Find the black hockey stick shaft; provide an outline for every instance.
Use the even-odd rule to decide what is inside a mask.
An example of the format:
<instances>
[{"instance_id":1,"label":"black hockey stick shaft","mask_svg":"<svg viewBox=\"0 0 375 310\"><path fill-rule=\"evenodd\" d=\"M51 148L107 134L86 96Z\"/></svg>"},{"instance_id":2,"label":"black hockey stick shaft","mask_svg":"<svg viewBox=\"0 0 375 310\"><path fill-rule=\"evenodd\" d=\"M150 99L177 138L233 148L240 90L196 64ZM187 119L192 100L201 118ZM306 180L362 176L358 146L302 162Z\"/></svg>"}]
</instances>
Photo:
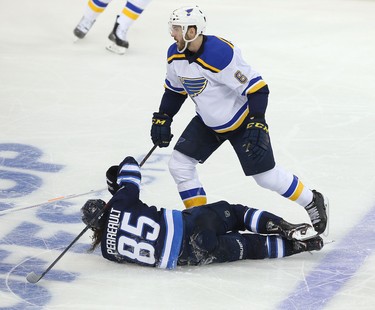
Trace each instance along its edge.
<instances>
[{"instance_id":1,"label":"black hockey stick shaft","mask_svg":"<svg viewBox=\"0 0 375 310\"><path fill-rule=\"evenodd\" d=\"M143 165L151 155L154 151L158 145L159 144L154 144L154 145L149 152L148 152L140 163L139 166L142 167Z\"/></svg>"},{"instance_id":2,"label":"black hockey stick shaft","mask_svg":"<svg viewBox=\"0 0 375 310\"><path fill-rule=\"evenodd\" d=\"M93 219L86 226L80 233L64 250L46 269L43 273L39 275L34 272L29 273L26 278L29 283L36 283L46 275L65 254L82 236L90 227L95 221L98 217L102 215L108 207L108 203L99 214ZM151 155L156 148L158 144L154 144L154 145L141 162L140 167L144 166L143 165Z\"/></svg>"},{"instance_id":3,"label":"black hockey stick shaft","mask_svg":"<svg viewBox=\"0 0 375 310\"><path fill-rule=\"evenodd\" d=\"M87 225L81 232L65 249L49 266L42 274L38 275L34 272L29 273L26 278L28 282L32 283L36 283L48 273L55 265L61 258L81 237L89 228L89 225Z\"/></svg>"}]
</instances>

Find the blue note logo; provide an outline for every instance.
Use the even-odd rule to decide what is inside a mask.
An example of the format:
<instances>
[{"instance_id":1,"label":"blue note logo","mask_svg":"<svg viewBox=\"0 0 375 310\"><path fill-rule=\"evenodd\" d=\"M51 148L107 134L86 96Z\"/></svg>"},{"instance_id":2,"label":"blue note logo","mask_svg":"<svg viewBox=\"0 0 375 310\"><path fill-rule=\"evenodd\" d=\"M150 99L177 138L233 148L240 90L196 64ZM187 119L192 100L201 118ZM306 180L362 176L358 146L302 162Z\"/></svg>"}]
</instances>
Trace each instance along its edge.
<instances>
[{"instance_id":1,"label":"blue note logo","mask_svg":"<svg viewBox=\"0 0 375 310\"><path fill-rule=\"evenodd\" d=\"M202 93L205 88L206 88L208 81L208 80L203 77L199 78L191 78L179 77L180 81L187 92L190 96L191 97L195 97Z\"/></svg>"}]
</instances>

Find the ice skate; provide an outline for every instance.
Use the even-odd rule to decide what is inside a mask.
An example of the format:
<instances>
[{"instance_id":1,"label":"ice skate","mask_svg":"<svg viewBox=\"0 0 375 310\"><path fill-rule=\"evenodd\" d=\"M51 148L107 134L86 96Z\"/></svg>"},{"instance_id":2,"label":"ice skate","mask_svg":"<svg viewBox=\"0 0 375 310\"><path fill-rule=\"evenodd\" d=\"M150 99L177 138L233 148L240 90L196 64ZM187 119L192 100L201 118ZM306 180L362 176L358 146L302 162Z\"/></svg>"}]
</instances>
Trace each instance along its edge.
<instances>
[{"instance_id":1,"label":"ice skate","mask_svg":"<svg viewBox=\"0 0 375 310\"><path fill-rule=\"evenodd\" d=\"M293 248L294 254L302 252L318 251L322 249L324 245L323 239L319 236L316 236L316 237L303 241L297 240L293 240Z\"/></svg>"},{"instance_id":2,"label":"ice skate","mask_svg":"<svg viewBox=\"0 0 375 310\"><path fill-rule=\"evenodd\" d=\"M110 41L111 42L107 45L106 49L117 54L121 55L125 53L129 46L129 44L127 40L125 40L126 36L126 31L121 31L118 29L119 25L116 18L116 21L114 27L112 31L109 35L108 37ZM121 38L119 36L120 34Z\"/></svg>"},{"instance_id":3,"label":"ice skate","mask_svg":"<svg viewBox=\"0 0 375 310\"><path fill-rule=\"evenodd\" d=\"M282 220L277 224L272 221L267 222L267 232L278 234L290 240L296 239L297 240L305 240L310 239L317 235L316 231L315 231L311 225L305 223L299 224L292 224L284 220Z\"/></svg>"},{"instance_id":4,"label":"ice skate","mask_svg":"<svg viewBox=\"0 0 375 310\"><path fill-rule=\"evenodd\" d=\"M76 27L73 32L76 38L81 39L83 39L88 32L91 28L95 22L95 18L94 20L87 18L84 15Z\"/></svg>"},{"instance_id":5,"label":"ice skate","mask_svg":"<svg viewBox=\"0 0 375 310\"><path fill-rule=\"evenodd\" d=\"M313 201L308 205L305 208L310 218L314 228L317 233L320 234L328 235L328 215L327 217L328 211L329 203L327 198L320 193L313 189Z\"/></svg>"}]
</instances>

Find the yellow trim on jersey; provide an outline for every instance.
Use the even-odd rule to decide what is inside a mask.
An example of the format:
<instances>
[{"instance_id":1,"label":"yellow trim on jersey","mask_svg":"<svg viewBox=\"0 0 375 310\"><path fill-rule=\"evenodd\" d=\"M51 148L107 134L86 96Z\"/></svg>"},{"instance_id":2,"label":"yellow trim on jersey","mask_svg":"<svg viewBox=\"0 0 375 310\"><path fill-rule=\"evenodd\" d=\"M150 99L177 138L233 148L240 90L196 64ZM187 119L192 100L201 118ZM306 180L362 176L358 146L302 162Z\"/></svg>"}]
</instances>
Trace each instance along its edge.
<instances>
[{"instance_id":1,"label":"yellow trim on jersey","mask_svg":"<svg viewBox=\"0 0 375 310\"><path fill-rule=\"evenodd\" d=\"M164 88L168 89L183 95L187 95L187 92L186 91L178 92L175 90L174 90L167 86L167 84L164 84Z\"/></svg>"},{"instance_id":2,"label":"yellow trim on jersey","mask_svg":"<svg viewBox=\"0 0 375 310\"><path fill-rule=\"evenodd\" d=\"M140 14L135 13L126 8L124 8L122 12L125 15L133 20L136 20L139 16Z\"/></svg>"},{"instance_id":3,"label":"yellow trim on jersey","mask_svg":"<svg viewBox=\"0 0 375 310\"><path fill-rule=\"evenodd\" d=\"M189 208L197 206L199 206L207 204L207 198L204 196L200 196L202 197L193 197L189 199L184 200L183 202L185 206L185 208Z\"/></svg>"},{"instance_id":4,"label":"yellow trim on jersey","mask_svg":"<svg viewBox=\"0 0 375 310\"><path fill-rule=\"evenodd\" d=\"M295 191L292 196L289 197L290 200L294 201L298 199L302 192L304 188L304 185L299 181L298 180L298 185Z\"/></svg>"},{"instance_id":5,"label":"yellow trim on jersey","mask_svg":"<svg viewBox=\"0 0 375 310\"><path fill-rule=\"evenodd\" d=\"M248 94L254 93L263 87L267 85L265 81L261 80L249 88L249 91L248 89L247 94Z\"/></svg>"},{"instance_id":6,"label":"yellow trim on jersey","mask_svg":"<svg viewBox=\"0 0 375 310\"><path fill-rule=\"evenodd\" d=\"M168 64L170 62L174 59L182 59L186 57L185 54L173 54L173 55L168 58L167 59Z\"/></svg>"},{"instance_id":7,"label":"yellow trim on jersey","mask_svg":"<svg viewBox=\"0 0 375 310\"><path fill-rule=\"evenodd\" d=\"M88 5L91 9L92 10L97 13L101 13L103 12L105 8L102 8L98 7L90 0L88 3Z\"/></svg>"},{"instance_id":8,"label":"yellow trim on jersey","mask_svg":"<svg viewBox=\"0 0 375 310\"><path fill-rule=\"evenodd\" d=\"M236 129L242 124L244 120L247 116L249 114L249 110L247 108L244 113L242 115L238 120L236 123L235 123L230 127L223 129L219 130L215 130L215 132L219 133L223 133L235 130Z\"/></svg>"},{"instance_id":9,"label":"yellow trim on jersey","mask_svg":"<svg viewBox=\"0 0 375 310\"><path fill-rule=\"evenodd\" d=\"M226 43L233 49L234 47L234 45L230 42L222 38L218 37L217 36L218 39Z\"/></svg>"},{"instance_id":10,"label":"yellow trim on jersey","mask_svg":"<svg viewBox=\"0 0 375 310\"><path fill-rule=\"evenodd\" d=\"M204 67L208 68L213 71L218 73L218 72L222 71L210 65L205 62L200 58L198 58L195 60L204 66Z\"/></svg>"}]
</instances>

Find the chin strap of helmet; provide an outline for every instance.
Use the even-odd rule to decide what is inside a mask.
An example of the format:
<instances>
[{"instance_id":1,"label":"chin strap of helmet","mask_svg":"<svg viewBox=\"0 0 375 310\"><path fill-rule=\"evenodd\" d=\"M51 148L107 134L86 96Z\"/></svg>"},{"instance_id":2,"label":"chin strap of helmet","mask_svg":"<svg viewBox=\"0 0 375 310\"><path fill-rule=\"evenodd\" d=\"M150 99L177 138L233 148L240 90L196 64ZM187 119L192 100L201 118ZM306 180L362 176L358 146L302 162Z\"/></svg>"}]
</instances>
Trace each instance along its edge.
<instances>
[{"instance_id":1,"label":"chin strap of helmet","mask_svg":"<svg viewBox=\"0 0 375 310\"><path fill-rule=\"evenodd\" d=\"M188 26L183 26L182 33L183 31L183 36L185 44L183 49L181 50L180 51L177 47L177 49L179 53L183 53L186 49L188 47L188 43L189 43L197 39L199 35L199 33L196 33L195 37L192 39L186 39L187 29L188 31Z\"/></svg>"}]
</instances>

